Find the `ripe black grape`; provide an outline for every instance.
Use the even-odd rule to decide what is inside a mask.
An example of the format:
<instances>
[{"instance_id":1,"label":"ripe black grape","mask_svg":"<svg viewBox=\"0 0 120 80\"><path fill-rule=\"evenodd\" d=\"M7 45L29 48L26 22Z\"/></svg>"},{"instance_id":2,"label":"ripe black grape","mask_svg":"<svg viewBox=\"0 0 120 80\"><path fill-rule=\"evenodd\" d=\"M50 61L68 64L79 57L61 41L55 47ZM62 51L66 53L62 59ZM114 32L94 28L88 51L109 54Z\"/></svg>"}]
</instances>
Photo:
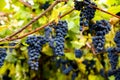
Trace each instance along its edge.
<instances>
[{"instance_id":1,"label":"ripe black grape","mask_svg":"<svg viewBox=\"0 0 120 80\"><path fill-rule=\"evenodd\" d=\"M49 27L45 27L44 29L45 33L45 36L48 40L50 36L50 34L52 31L53 30Z\"/></svg>"},{"instance_id":2,"label":"ripe black grape","mask_svg":"<svg viewBox=\"0 0 120 80\"><path fill-rule=\"evenodd\" d=\"M117 47L120 47L120 31L119 31L117 32L116 33L116 34L114 38L114 42L115 42Z\"/></svg>"},{"instance_id":3,"label":"ripe black grape","mask_svg":"<svg viewBox=\"0 0 120 80\"><path fill-rule=\"evenodd\" d=\"M63 71L64 75L65 73L66 75L70 73L71 70L72 72L73 67L72 66L68 66L68 68L67 68Z\"/></svg>"},{"instance_id":4,"label":"ripe black grape","mask_svg":"<svg viewBox=\"0 0 120 80\"><path fill-rule=\"evenodd\" d=\"M77 10L81 10L82 9L84 5L83 1L75 1L74 4L75 9Z\"/></svg>"},{"instance_id":5,"label":"ripe black grape","mask_svg":"<svg viewBox=\"0 0 120 80\"><path fill-rule=\"evenodd\" d=\"M6 49L4 48L0 48L0 68L3 64L6 56L7 56Z\"/></svg>"},{"instance_id":6,"label":"ripe black grape","mask_svg":"<svg viewBox=\"0 0 120 80\"><path fill-rule=\"evenodd\" d=\"M42 5L41 8L42 9L46 10L50 5L51 4L47 1L46 0L45 4Z\"/></svg>"},{"instance_id":7,"label":"ripe black grape","mask_svg":"<svg viewBox=\"0 0 120 80\"><path fill-rule=\"evenodd\" d=\"M78 58L82 57L82 53L83 54L81 50L77 49L75 49L75 54L76 58Z\"/></svg>"},{"instance_id":8,"label":"ripe black grape","mask_svg":"<svg viewBox=\"0 0 120 80\"><path fill-rule=\"evenodd\" d=\"M104 69L100 69L100 75L104 77L105 77L105 73Z\"/></svg>"},{"instance_id":9,"label":"ripe black grape","mask_svg":"<svg viewBox=\"0 0 120 80\"><path fill-rule=\"evenodd\" d=\"M72 74L72 80L75 80L76 76L77 78L77 73L75 72L73 73Z\"/></svg>"}]
</instances>

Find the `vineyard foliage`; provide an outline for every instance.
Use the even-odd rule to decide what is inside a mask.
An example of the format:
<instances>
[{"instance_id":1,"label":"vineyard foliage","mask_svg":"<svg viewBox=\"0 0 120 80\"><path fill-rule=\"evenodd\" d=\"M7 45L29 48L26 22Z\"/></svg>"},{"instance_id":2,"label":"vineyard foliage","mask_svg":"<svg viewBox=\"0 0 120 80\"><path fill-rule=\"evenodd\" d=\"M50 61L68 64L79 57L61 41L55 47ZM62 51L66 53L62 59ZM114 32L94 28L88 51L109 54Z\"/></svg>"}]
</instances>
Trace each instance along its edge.
<instances>
[{"instance_id":1,"label":"vineyard foliage","mask_svg":"<svg viewBox=\"0 0 120 80\"><path fill-rule=\"evenodd\" d=\"M120 50L120 11L120 0L61 0L6 0L0 0L0 80L120 80L120 60L119 56ZM27 24L31 21L33 20L31 24L27 26L24 30L15 35L11 38L9 36L23 28ZM56 1L60 2L47 12L48 8L52 4ZM94 6L99 8L101 10L87 6L92 3ZM34 19L38 16L43 13L45 14L37 20ZM22 36L34 30L36 30L35 32L26 36ZM111 13L111 14L103 12L105 11ZM117 14L119 18L113 15ZM89 3L84 4L83 1ZM35 29L41 28L39 31ZM17 38L21 36L24 37ZM76 8L73 10L71 9Z\"/></svg>"}]
</instances>

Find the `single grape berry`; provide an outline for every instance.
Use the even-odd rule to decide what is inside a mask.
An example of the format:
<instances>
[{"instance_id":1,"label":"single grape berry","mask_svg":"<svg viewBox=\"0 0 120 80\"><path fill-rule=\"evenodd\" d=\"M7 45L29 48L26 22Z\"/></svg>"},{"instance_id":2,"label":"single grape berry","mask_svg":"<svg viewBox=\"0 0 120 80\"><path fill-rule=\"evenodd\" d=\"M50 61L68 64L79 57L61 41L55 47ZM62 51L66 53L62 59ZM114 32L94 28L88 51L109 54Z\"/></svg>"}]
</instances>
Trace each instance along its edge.
<instances>
[{"instance_id":1,"label":"single grape berry","mask_svg":"<svg viewBox=\"0 0 120 80\"><path fill-rule=\"evenodd\" d=\"M83 54L81 50L77 49L75 49L75 57L77 58L81 58Z\"/></svg>"}]
</instances>

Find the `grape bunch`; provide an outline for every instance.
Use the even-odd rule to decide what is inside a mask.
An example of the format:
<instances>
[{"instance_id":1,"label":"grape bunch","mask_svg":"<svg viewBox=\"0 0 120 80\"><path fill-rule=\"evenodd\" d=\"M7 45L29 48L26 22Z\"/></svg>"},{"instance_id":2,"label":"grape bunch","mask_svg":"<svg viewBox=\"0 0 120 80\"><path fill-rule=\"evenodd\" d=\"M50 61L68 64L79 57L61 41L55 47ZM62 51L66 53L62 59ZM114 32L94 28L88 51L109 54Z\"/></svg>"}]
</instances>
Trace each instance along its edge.
<instances>
[{"instance_id":1,"label":"grape bunch","mask_svg":"<svg viewBox=\"0 0 120 80\"><path fill-rule=\"evenodd\" d=\"M118 60L119 56L118 53L120 53L120 37L119 39L120 35L120 32L118 32L120 31L116 32L116 34L114 38L114 42L116 43L116 47L112 48L112 47L107 49L108 55L109 60L111 65L111 70L108 71L108 76L114 75L115 76L115 80L120 80L120 68L117 69Z\"/></svg>"},{"instance_id":2,"label":"grape bunch","mask_svg":"<svg viewBox=\"0 0 120 80\"><path fill-rule=\"evenodd\" d=\"M111 67L112 70L116 69L116 68L118 61L118 55L116 53L116 49L114 48L109 48L107 49L108 55L108 57L110 61Z\"/></svg>"},{"instance_id":3,"label":"grape bunch","mask_svg":"<svg viewBox=\"0 0 120 80\"><path fill-rule=\"evenodd\" d=\"M0 68L3 64L6 56L7 56L6 49L4 48L0 48Z\"/></svg>"},{"instance_id":4,"label":"grape bunch","mask_svg":"<svg viewBox=\"0 0 120 80\"><path fill-rule=\"evenodd\" d=\"M96 11L96 9L94 8L92 6L95 6L96 7L97 5L89 0L84 0L84 1L76 1L74 2L74 6L76 10L81 11L81 13L80 13L80 22L79 25L80 25L80 31L82 31L84 26L87 27L89 26L89 23L92 19L94 17ZM91 5L92 5L92 6Z\"/></svg>"},{"instance_id":5,"label":"grape bunch","mask_svg":"<svg viewBox=\"0 0 120 80\"><path fill-rule=\"evenodd\" d=\"M68 29L68 25L66 21L59 21L57 25L53 26L53 27L55 30L55 34L54 38L53 38L51 43L50 44L52 45L54 53L56 54L54 55L62 56L60 55L64 55L64 45L65 37L67 34Z\"/></svg>"},{"instance_id":6,"label":"grape bunch","mask_svg":"<svg viewBox=\"0 0 120 80\"><path fill-rule=\"evenodd\" d=\"M29 46L28 47L28 51L29 59L28 63L31 69L34 70L38 70L39 64L38 60L39 61L40 54L42 49L43 43L44 45L47 41L45 37L41 36L29 36L26 41L26 42Z\"/></svg>"},{"instance_id":7,"label":"grape bunch","mask_svg":"<svg viewBox=\"0 0 120 80\"><path fill-rule=\"evenodd\" d=\"M80 15L80 31L82 31L83 27L84 26L88 27L89 25L90 20L91 21L95 14L96 9L91 7L90 5L96 6L96 4L94 3L89 2L90 4L89 5L85 5L84 8L82 8Z\"/></svg>"},{"instance_id":8,"label":"grape bunch","mask_svg":"<svg viewBox=\"0 0 120 80\"><path fill-rule=\"evenodd\" d=\"M102 52L104 51L105 37L105 36L111 29L111 27L108 21L104 20L99 20L101 21L96 21L96 24L93 25L94 30L95 30L96 35L97 36L93 37L92 42L97 53Z\"/></svg>"}]
</instances>

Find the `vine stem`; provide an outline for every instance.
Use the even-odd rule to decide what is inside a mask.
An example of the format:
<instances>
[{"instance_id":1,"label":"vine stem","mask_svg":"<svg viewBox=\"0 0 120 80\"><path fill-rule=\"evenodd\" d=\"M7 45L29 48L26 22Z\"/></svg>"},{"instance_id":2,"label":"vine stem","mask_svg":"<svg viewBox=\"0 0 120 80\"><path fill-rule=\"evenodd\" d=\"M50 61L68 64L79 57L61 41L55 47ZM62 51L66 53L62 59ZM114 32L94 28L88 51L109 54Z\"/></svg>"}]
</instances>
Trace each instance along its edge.
<instances>
[{"instance_id":1,"label":"vine stem","mask_svg":"<svg viewBox=\"0 0 120 80\"><path fill-rule=\"evenodd\" d=\"M20 2L24 5L30 8L31 10L32 8L32 7L29 3L22 0L19 0L19 2Z\"/></svg>"},{"instance_id":2,"label":"vine stem","mask_svg":"<svg viewBox=\"0 0 120 80\"><path fill-rule=\"evenodd\" d=\"M120 19L120 16L118 16L109 12L104 10L92 5L89 5L92 7L103 12L113 16Z\"/></svg>"},{"instance_id":3,"label":"vine stem","mask_svg":"<svg viewBox=\"0 0 120 80\"><path fill-rule=\"evenodd\" d=\"M22 28L16 32L5 38L0 40L0 42L5 40L9 40L8 39L13 37L24 30L25 29L27 28L33 23L43 16L49 11L53 9L54 6L58 4L58 3L64 1L68 1L66 0L57 0L52 4L42 13L38 16L34 18L27 24Z\"/></svg>"},{"instance_id":4,"label":"vine stem","mask_svg":"<svg viewBox=\"0 0 120 80\"><path fill-rule=\"evenodd\" d=\"M23 35L19 37L15 38L10 38L6 40L11 41L23 38L38 31L45 28L46 27L55 21L55 19L46 24L37 28L34 30ZM73 11L74 9L74 8L64 14L58 17L61 18L62 18Z\"/></svg>"}]
</instances>

